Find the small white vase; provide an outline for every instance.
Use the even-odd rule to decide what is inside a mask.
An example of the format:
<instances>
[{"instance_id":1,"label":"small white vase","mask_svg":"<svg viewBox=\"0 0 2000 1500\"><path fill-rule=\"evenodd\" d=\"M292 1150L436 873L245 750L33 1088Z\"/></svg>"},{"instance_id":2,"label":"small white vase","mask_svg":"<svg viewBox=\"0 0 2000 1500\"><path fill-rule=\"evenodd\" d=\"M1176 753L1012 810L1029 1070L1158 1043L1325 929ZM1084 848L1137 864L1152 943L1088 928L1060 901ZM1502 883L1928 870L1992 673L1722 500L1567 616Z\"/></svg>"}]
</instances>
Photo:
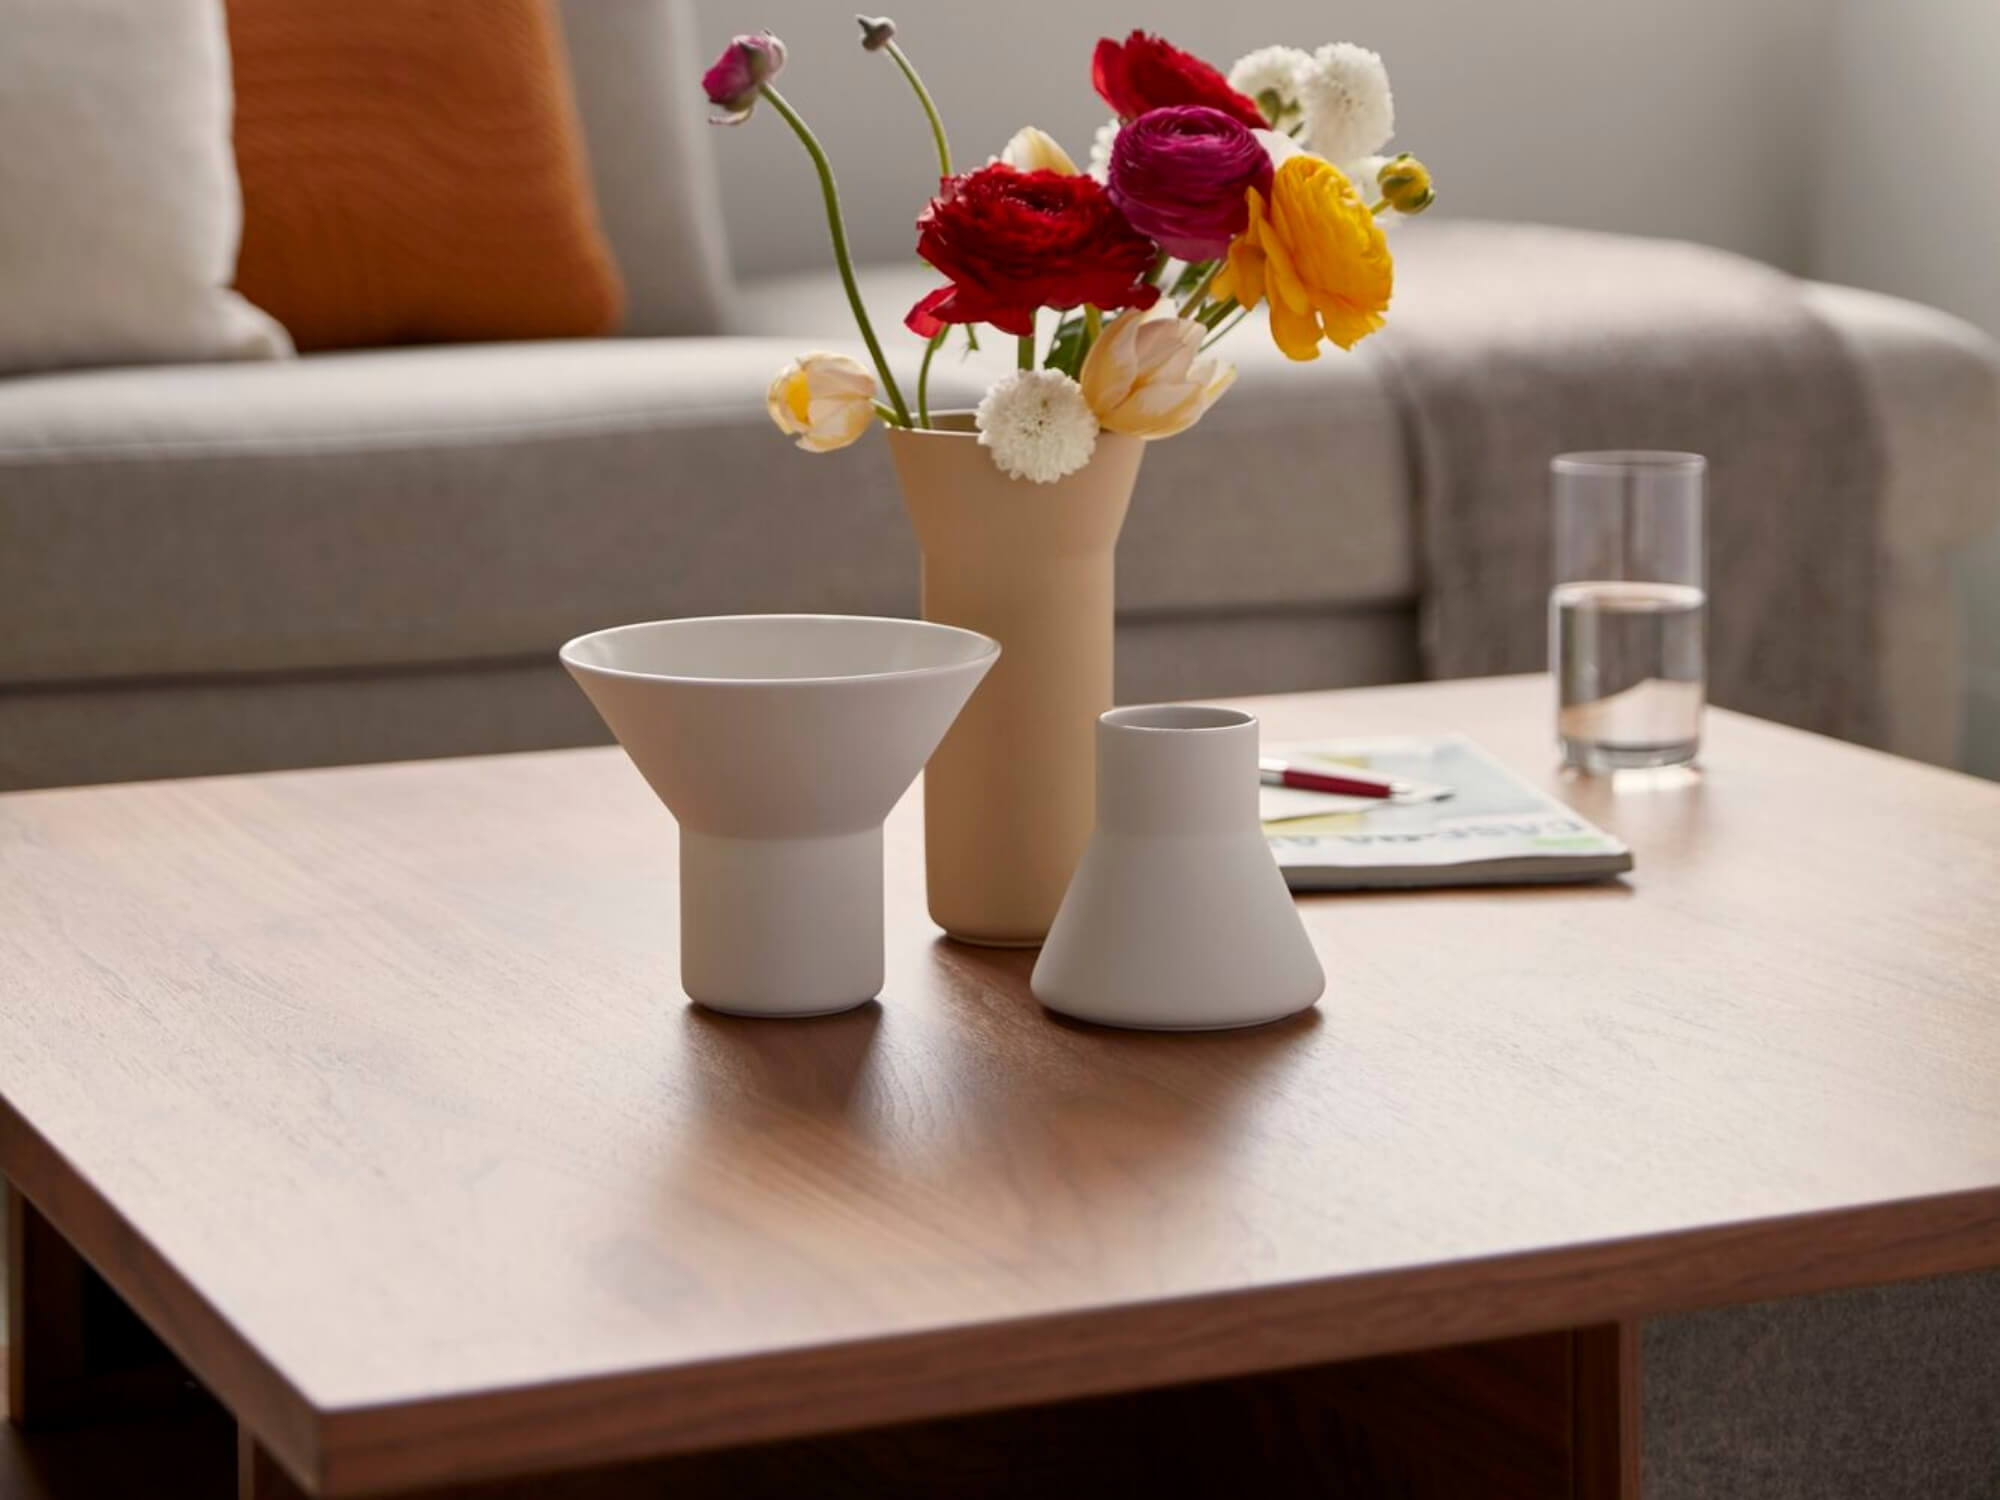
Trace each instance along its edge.
<instances>
[{"instance_id":1,"label":"small white vase","mask_svg":"<svg viewBox=\"0 0 2000 1500\"><path fill-rule=\"evenodd\" d=\"M559 657L680 826L681 985L691 999L714 1010L755 1016L809 1016L849 1009L878 995L884 977L882 824L999 654L997 643L972 631L917 621L860 617L767 615L661 621L614 628L571 640Z\"/></svg>"},{"instance_id":2,"label":"small white vase","mask_svg":"<svg viewBox=\"0 0 2000 1500\"><path fill-rule=\"evenodd\" d=\"M1257 1025L1298 1013L1318 1001L1326 983L1320 964L1259 824L1258 723L1250 714L1190 705L1114 709L1097 720L1096 827L1032 975L1033 993L1051 1011L1113 1027L1204 1031Z\"/></svg>"}]
</instances>

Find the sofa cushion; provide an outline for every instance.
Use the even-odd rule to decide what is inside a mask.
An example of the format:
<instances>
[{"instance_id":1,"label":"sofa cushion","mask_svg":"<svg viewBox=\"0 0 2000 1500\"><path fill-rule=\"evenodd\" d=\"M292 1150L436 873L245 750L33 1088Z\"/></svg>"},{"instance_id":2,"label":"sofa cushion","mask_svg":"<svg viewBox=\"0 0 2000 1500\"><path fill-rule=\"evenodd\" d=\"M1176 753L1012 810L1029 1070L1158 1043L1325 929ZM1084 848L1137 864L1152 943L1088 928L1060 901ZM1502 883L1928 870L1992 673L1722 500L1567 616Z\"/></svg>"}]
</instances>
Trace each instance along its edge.
<instances>
[{"instance_id":1,"label":"sofa cushion","mask_svg":"<svg viewBox=\"0 0 2000 1500\"><path fill-rule=\"evenodd\" d=\"M804 455L775 433L763 408L770 373L811 339L565 341L311 356L283 366L225 366L77 373L0 383L0 682L15 684L509 659L549 653L569 635L609 623L665 615L764 609L907 613L915 607L917 560L879 438L834 455ZM1395 426L1373 386L1333 365L1318 400L1275 405L1237 391L1198 427L1149 457L1121 555L1121 607L1132 616L1370 606L1406 589L1408 550ZM983 384L979 373L944 363L933 387L940 405L969 405Z\"/></svg>"},{"instance_id":2,"label":"sofa cushion","mask_svg":"<svg viewBox=\"0 0 2000 1500\"><path fill-rule=\"evenodd\" d=\"M290 354L291 346L275 321L227 288L235 261L241 217L240 183L230 147L231 89L222 0L0 0L0 371L161 361L268 358Z\"/></svg>"},{"instance_id":3,"label":"sofa cushion","mask_svg":"<svg viewBox=\"0 0 2000 1500\"><path fill-rule=\"evenodd\" d=\"M796 452L777 435L763 409L763 387L786 350L756 341L600 341L452 347L312 356L247 377L244 365L81 373L0 383L0 682L47 681L472 660L549 653L572 632L648 616L764 608L884 611L913 602L915 566L879 442L824 459Z\"/></svg>"},{"instance_id":4,"label":"sofa cushion","mask_svg":"<svg viewBox=\"0 0 2000 1500\"><path fill-rule=\"evenodd\" d=\"M397 0L229 0L230 43L236 89L235 146L243 187L244 226L236 271L237 288L284 324L299 351L472 340L591 336L611 331L621 316L622 289L598 220L559 27L547 0L434 0L420 7Z\"/></svg>"}]
</instances>

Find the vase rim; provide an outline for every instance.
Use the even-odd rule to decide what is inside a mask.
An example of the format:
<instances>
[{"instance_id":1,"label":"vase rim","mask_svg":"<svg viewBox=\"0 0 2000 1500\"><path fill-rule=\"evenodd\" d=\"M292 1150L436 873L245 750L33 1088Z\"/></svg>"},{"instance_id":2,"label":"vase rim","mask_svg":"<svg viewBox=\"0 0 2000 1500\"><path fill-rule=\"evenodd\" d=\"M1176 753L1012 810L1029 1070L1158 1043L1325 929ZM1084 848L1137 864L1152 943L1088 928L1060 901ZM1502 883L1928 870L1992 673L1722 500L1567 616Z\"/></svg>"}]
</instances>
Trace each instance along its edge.
<instances>
[{"instance_id":1,"label":"vase rim","mask_svg":"<svg viewBox=\"0 0 2000 1500\"><path fill-rule=\"evenodd\" d=\"M1115 708L1100 715L1098 722L1107 729L1145 733L1203 733L1255 727L1258 722L1254 715L1238 710L1191 704L1156 704Z\"/></svg>"},{"instance_id":2,"label":"vase rim","mask_svg":"<svg viewBox=\"0 0 2000 1500\"><path fill-rule=\"evenodd\" d=\"M904 618L820 613L749 613L737 615L694 616L628 623L585 633L566 642L557 653L562 664L574 673L679 686L748 690L792 689L817 686L937 677L977 669L983 672L1000 653L1001 645L983 633L944 623ZM700 669L699 632L738 630L773 634L773 645L783 646L782 632L792 626L883 637L883 643L926 641L950 648L948 654L935 661L868 660L864 651L850 669L797 674L779 672ZM618 661L613 654L620 645L690 633L697 648L687 669L666 669Z\"/></svg>"},{"instance_id":3,"label":"vase rim","mask_svg":"<svg viewBox=\"0 0 2000 1500\"><path fill-rule=\"evenodd\" d=\"M976 425L976 412L970 408L955 408L934 411L929 415L933 424L949 419L954 419L963 424L949 427L929 426L904 428L885 425L885 430L897 438L920 437L938 437L971 439L976 441L979 436Z\"/></svg>"},{"instance_id":4,"label":"vase rim","mask_svg":"<svg viewBox=\"0 0 2000 1500\"><path fill-rule=\"evenodd\" d=\"M905 428L884 424L884 430L892 440L939 438L978 441L980 435L976 426L976 412L970 408L933 411L930 416L933 424L946 419L962 419L963 426L941 427L937 426ZM1127 434L1100 429L1096 438L1099 444L1146 441Z\"/></svg>"}]
</instances>

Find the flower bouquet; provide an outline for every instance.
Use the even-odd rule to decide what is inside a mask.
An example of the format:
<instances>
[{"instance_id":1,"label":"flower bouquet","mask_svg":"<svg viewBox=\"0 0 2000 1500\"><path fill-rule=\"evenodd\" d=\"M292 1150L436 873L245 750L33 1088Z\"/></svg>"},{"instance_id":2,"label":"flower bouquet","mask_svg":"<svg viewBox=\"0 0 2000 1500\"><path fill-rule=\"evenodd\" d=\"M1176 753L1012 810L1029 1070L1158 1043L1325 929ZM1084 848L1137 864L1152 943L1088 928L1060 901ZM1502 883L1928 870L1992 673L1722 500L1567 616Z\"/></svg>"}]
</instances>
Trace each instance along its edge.
<instances>
[{"instance_id":1,"label":"flower bouquet","mask_svg":"<svg viewBox=\"0 0 2000 1500\"><path fill-rule=\"evenodd\" d=\"M1393 102L1381 58L1360 46L1266 47L1242 57L1227 74L1143 31L1097 43L1090 80L1115 117L1098 132L1087 172L1044 131L1023 128L986 164L958 174L939 110L887 18L860 18L862 47L892 62L914 92L936 147L940 185L916 217L916 253L944 279L903 314L904 327L923 342L910 401L885 354L856 280L832 168L814 133L776 86L787 50L772 34L737 36L702 79L718 124L742 124L764 103L796 134L818 172L834 259L870 364L827 351L805 354L777 374L766 395L773 423L814 454L845 448L882 422L924 558L924 617L994 635L1004 654L931 762L925 781L931 914L954 936L986 943L1033 944L1044 936L1093 824L1094 719L1111 704L1112 557L1145 443L1186 431L1233 383L1235 368L1209 351L1260 306L1275 345L1293 361L1317 359L1325 342L1347 349L1382 325L1394 284L1385 226L1431 204L1430 175L1414 157L1379 155L1393 131ZM930 409L930 370L954 332L976 350L980 329L1013 340L1015 358L970 414Z\"/></svg>"}]
</instances>

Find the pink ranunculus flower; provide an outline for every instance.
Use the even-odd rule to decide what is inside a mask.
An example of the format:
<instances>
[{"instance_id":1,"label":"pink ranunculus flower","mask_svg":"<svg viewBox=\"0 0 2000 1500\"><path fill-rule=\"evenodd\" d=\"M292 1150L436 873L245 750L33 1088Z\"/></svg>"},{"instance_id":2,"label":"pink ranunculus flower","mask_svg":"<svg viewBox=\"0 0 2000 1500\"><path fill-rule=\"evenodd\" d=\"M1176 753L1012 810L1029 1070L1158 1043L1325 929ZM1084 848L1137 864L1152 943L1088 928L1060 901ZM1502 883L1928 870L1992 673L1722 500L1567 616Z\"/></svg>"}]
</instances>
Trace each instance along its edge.
<instances>
[{"instance_id":1,"label":"pink ranunculus flower","mask_svg":"<svg viewBox=\"0 0 2000 1500\"><path fill-rule=\"evenodd\" d=\"M713 124L738 124L748 117L764 84L777 76L785 64L786 52L783 42L768 31L757 34L736 36L703 77L703 87L708 99L720 112L710 117Z\"/></svg>"},{"instance_id":2,"label":"pink ranunculus flower","mask_svg":"<svg viewBox=\"0 0 2000 1500\"><path fill-rule=\"evenodd\" d=\"M1193 262L1218 258L1248 225L1248 190L1254 188L1268 196L1273 170L1267 150L1248 127L1216 108L1193 105L1153 109L1128 122L1117 135L1109 166L1108 192L1129 223L1178 259Z\"/></svg>"}]
</instances>

